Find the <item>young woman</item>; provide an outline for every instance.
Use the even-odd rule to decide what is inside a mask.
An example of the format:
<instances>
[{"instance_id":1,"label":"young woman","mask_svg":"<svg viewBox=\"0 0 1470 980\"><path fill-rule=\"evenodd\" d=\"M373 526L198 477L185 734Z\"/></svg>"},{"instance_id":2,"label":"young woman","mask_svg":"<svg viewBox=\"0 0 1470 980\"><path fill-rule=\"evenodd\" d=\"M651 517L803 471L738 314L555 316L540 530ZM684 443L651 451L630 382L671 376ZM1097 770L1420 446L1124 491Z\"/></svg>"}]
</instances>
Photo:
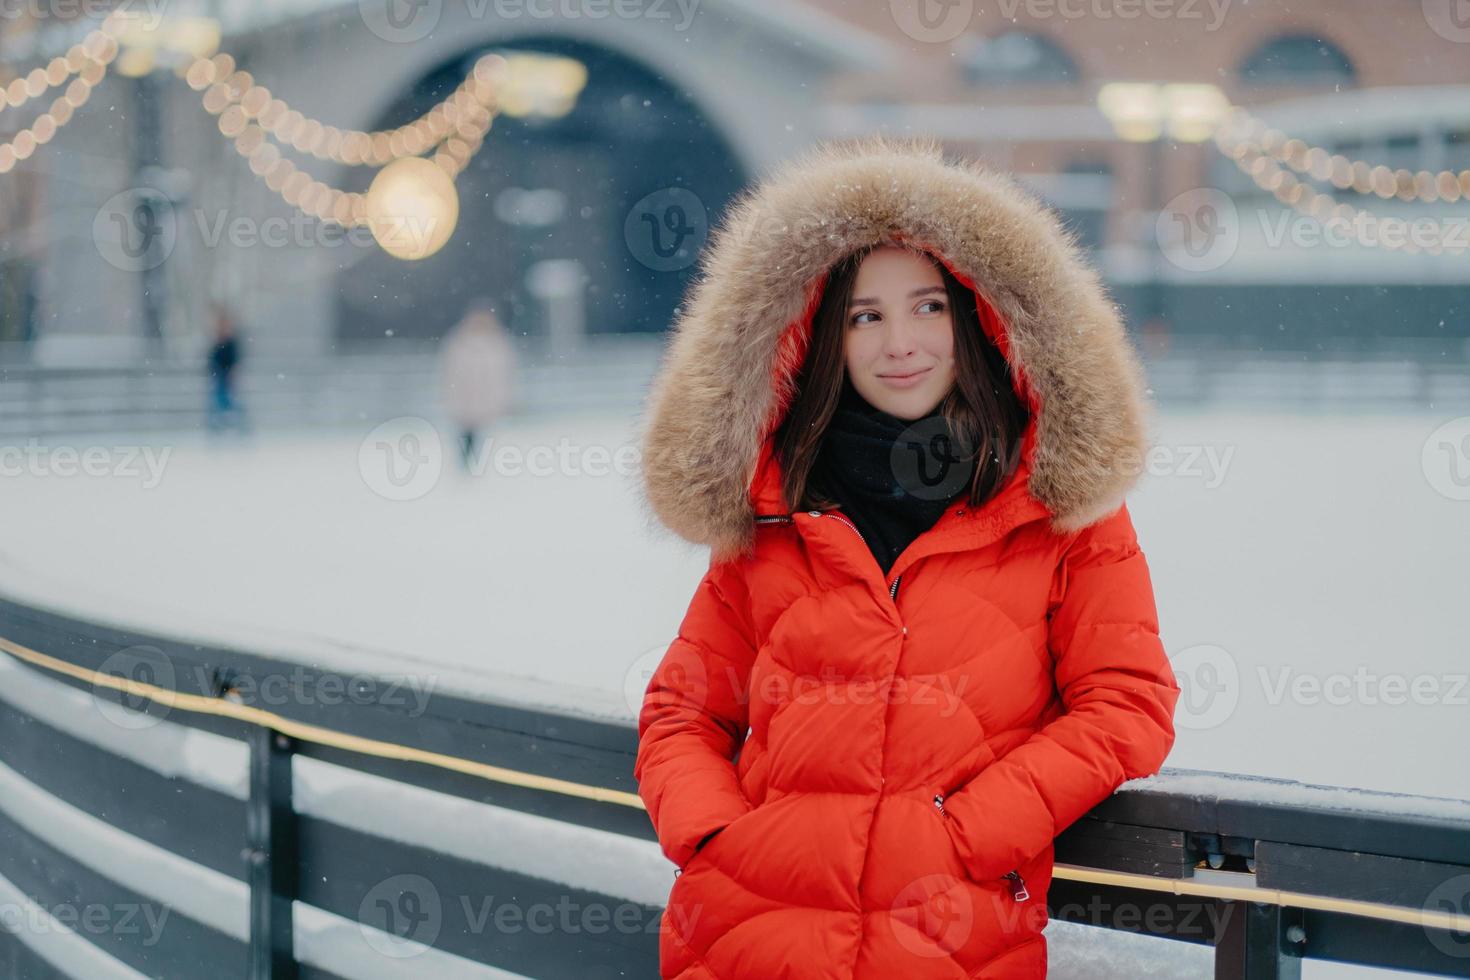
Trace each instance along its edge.
<instances>
[{"instance_id":1,"label":"young woman","mask_svg":"<svg viewBox=\"0 0 1470 980\"><path fill-rule=\"evenodd\" d=\"M1038 978L1046 976L1046 901L1055 836L1128 780L1156 772L1174 743L1172 714L1179 691L1160 640L1149 572L1123 499L1141 470L1148 406L1140 367L1112 303L1057 218L1012 180L973 162L947 163L935 142L871 139L820 146L742 198L714 237L651 392L643 437L644 484L650 513L687 540L711 546L711 564L644 696L635 773L663 852L678 868L660 932L661 976L685 980Z\"/></svg>"}]
</instances>

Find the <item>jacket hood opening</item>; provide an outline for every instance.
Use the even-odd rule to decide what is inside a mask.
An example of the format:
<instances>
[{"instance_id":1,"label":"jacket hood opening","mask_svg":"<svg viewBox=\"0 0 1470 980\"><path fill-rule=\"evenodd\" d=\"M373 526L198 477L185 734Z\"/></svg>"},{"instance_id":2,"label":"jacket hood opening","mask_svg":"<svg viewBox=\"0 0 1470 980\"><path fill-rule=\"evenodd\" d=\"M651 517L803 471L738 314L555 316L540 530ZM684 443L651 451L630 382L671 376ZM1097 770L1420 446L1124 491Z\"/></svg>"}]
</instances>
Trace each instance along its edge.
<instances>
[{"instance_id":1,"label":"jacket hood opening","mask_svg":"<svg viewBox=\"0 0 1470 980\"><path fill-rule=\"evenodd\" d=\"M783 471L774 446L775 433L784 420L797 394L796 381L804 364L812 333L812 324L832 271L830 266L809 286L808 301L800 317L790 323L783 332L771 382L776 395L769 416L763 425L755 470L749 485L749 499L756 518L772 518L791 513L796 504L785 500L782 483ZM975 297L979 321L986 336L998 349L1009 365L1011 386L1028 410L1028 419L1022 435L1017 470L993 494L998 497L1004 486L1029 475L1034 454L1042 405L1024 370L1011 356L1008 330L1003 320L981 290L945 256L924 243L911 240L907 235L896 233L878 244L894 244L918 249L934 257Z\"/></svg>"},{"instance_id":2,"label":"jacket hood opening","mask_svg":"<svg viewBox=\"0 0 1470 980\"><path fill-rule=\"evenodd\" d=\"M710 546L718 558L750 551L757 516L791 512L782 496L772 437L796 395L796 380L806 355L812 322L831 270L845 255L871 244L893 243L921 249L939 260L976 298L982 327L1009 364L1014 387L1030 412L1016 475L1032 498L1045 507L1058 534L1078 530L1114 512L1137 480L1148 441L1149 405L1141 366L1120 316L1075 238L1054 213L1012 178L977 161L945 162L937 140L870 137L819 144L737 198L701 256L700 272L680 310L641 418L644 514L690 542Z\"/></svg>"}]
</instances>

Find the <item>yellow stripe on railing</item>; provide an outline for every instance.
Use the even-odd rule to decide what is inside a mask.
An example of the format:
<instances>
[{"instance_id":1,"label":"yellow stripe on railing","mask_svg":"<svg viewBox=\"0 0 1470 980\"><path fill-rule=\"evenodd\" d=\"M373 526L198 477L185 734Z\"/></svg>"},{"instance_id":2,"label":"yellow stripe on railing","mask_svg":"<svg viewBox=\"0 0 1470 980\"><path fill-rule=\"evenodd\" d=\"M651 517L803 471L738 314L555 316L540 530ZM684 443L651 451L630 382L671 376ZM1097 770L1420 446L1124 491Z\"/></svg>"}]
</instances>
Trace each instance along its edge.
<instances>
[{"instance_id":1,"label":"yellow stripe on railing","mask_svg":"<svg viewBox=\"0 0 1470 980\"><path fill-rule=\"evenodd\" d=\"M129 679L96 672L38 652L0 637L0 650L34 665L96 685L147 698L169 708L227 717L272 729L290 737L381 758L419 762L507 784L646 810L640 797L636 794L518 771L390 742L347 734L318 726L296 722L271 712L225 700L180 692Z\"/></svg>"},{"instance_id":2,"label":"yellow stripe on railing","mask_svg":"<svg viewBox=\"0 0 1470 980\"><path fill-rule=\"evenodd\" d=\"M1334 912L1461 932L1470 931L1470 915L1442 912L1350 899L1342 899L1250 885L1233 885L1184 879L1168 879L1131 873L1109 871L1058 863L1055 867L1054 877L1077 881L1112 885L1164 892Z\"/></svg>"}]
</instances>

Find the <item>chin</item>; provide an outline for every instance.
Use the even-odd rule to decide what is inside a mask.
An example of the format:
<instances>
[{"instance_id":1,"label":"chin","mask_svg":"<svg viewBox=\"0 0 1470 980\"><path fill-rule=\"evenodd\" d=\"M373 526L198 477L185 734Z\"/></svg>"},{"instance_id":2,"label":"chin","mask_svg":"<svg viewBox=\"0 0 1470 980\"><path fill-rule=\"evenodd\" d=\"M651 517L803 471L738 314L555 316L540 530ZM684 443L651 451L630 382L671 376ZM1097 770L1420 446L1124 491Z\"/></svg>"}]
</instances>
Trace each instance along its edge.
<instances>
[{"instance_id":1,"label":"chin","mask_svg":"<svg viewBox=\"0 0 1470 980\"><path fill-rule=\"evenodd\" d=\"M920 389L908 390L886 390L883 381L875 381L876 390L871 396L865 395L873 406L898 418L913 420L923 417L936 408L942 400L944 393Z\"/></svg>"}]
</instances>

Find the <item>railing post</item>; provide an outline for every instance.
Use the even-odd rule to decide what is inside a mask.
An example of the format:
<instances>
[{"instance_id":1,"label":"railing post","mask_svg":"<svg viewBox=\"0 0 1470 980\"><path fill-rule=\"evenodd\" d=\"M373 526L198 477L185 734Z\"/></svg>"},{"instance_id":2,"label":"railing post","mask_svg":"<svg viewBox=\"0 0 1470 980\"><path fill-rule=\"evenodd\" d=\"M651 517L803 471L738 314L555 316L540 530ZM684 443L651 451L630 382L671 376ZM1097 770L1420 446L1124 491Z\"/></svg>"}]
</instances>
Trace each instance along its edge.
<instances>
[{"instance_id":1,"label":"railing post","mask_svg":"<svg viewBox=\"0 0 1470 980\"><path fill-rule=\"evenodd\" d=\"M293 980L296 976L292 913L297 890L297 832L292 796L292 747L290 738L265 727L256 727L250 737L250 792L247 808L247 847L245 852L250 890L250 980Z\"/></svg>"},{"instance_id":2,"label":"railing post","mask_svg":"<svg viewBox=\"0 0 1470 980\"><path fill-rule=\"evenodd\" d=\"M1272 904L1246 901L1225 901L1220 903L1221 927L1215 943L1215 980L1301 980L1301 960L1298 952L1302 934L1301 911Z\"/></svg>"}]
</instances>

